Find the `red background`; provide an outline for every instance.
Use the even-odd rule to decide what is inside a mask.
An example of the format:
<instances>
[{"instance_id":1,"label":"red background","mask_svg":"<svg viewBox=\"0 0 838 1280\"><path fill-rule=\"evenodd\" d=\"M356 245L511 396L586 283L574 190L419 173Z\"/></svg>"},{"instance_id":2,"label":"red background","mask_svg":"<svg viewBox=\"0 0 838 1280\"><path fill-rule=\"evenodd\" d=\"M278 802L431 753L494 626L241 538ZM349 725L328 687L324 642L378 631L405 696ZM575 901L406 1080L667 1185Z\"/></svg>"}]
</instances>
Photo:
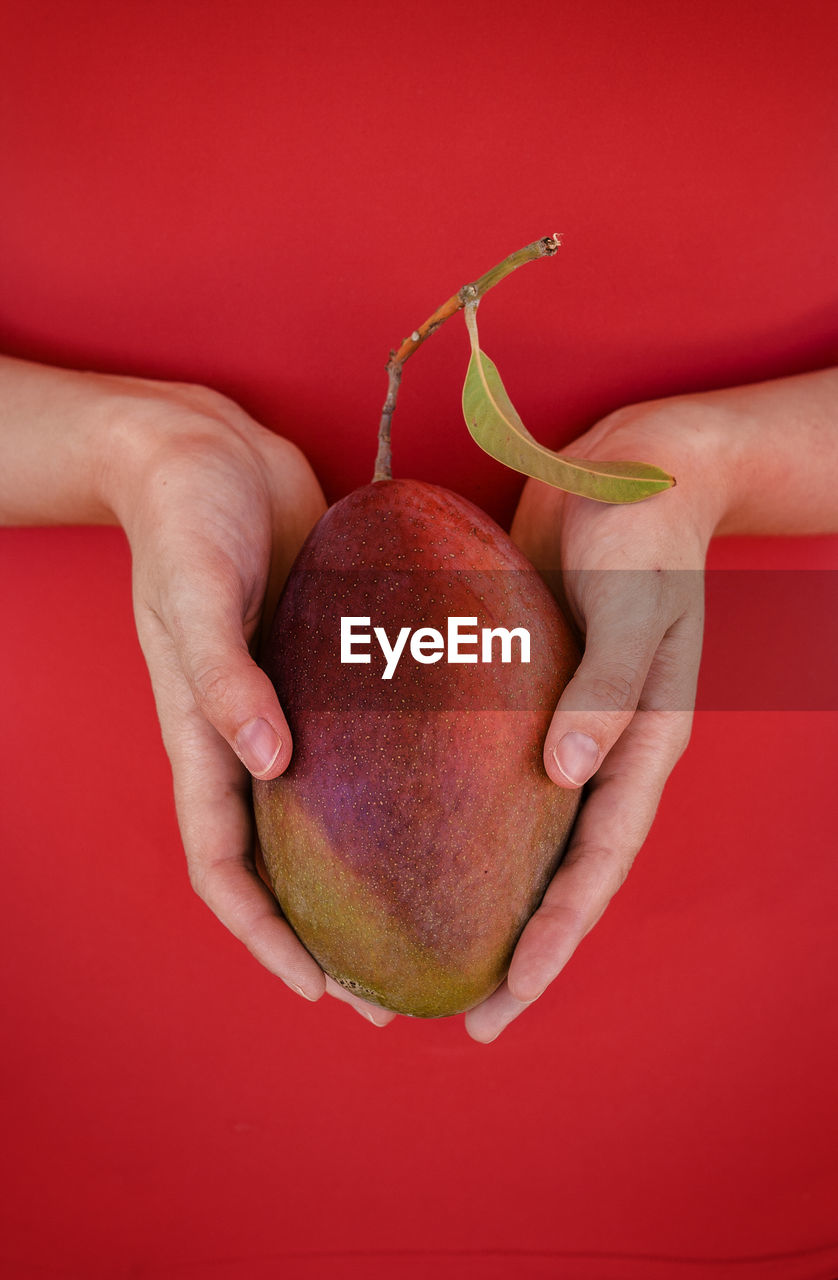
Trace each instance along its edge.
<instances>
[{"instance_id":1,"label":"red background","mask_svg":"<svg viewBox=\"0 0 838 1280\"><path fill-rule=\"evenodd\" d=\"M189 891L149 687L131 623L128 550L119 530L5 531L0 535L3 858L5 862L1 1273L6 1277L345 1278L358 1276L697 1277L824 1278L838 1275L838 1015L834 913L835 713L703 711L629 882L555 987L490 1049L468 1042L459 1019L373 1029L334 1001L308 1007L257 966ZM452 291L528 240L563 231L562 254L508 279L481 311L481 333L531 431L558 446L608 410L635 399L816 369L836 359L834 73L838 12L832 3L501 3L395 6L10 1L0 48L2 179L0 347L10 353L66 365L202 381L226 391L305 448L332 499L370 477L386 352ZM458 415L467 337L454 321L407 368L396 424L395 471L448 484L507 520L521 482L476 451ZM838 569L836 539L718 544L714 565ZM810 648L801 617L795 664L805 668Z\"/></svg>"}]
</instances>

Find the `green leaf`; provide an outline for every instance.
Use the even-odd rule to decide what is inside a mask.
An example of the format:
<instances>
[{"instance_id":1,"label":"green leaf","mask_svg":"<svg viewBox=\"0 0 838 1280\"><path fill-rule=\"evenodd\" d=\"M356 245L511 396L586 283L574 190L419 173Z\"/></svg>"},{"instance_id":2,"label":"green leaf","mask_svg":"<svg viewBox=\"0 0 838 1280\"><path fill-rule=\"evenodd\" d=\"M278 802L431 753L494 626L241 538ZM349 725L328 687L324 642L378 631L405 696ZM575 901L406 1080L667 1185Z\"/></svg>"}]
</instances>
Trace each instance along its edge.
<instances>
[{"instance_id":1,"label":"green leaf","mask_svg":"<svg viewBox=\"0 0 838 1280\"><path fill-rule=\"evenodd\" d=\"M463 390L463 411L468 428L476 443L492 457L511 468L568 492L607 503L629 503L642 500L673 485L673 478L657 467L639 462L589 460L562 456L540 445L526 429L508 397L495 365L480 349L477 341L473 314L467 315L473 348Z\"/></svg>"}]
</instances>

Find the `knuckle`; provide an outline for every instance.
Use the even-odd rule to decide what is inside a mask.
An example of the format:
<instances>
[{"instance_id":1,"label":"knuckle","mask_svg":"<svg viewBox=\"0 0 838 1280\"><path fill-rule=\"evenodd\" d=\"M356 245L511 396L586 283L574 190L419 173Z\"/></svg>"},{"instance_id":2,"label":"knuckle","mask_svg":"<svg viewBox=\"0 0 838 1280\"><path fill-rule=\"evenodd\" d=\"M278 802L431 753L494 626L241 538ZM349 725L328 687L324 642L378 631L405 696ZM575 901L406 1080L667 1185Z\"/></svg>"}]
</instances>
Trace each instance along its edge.
<instances>
[{"instance_id":1,"label":"knuckle","mask_svg":"<svg viewBox=\"0 0 838 1280\"><path fill-rule=\"evenodd\" d=\"M207 903L207 887L205 869L201 864L193 859L187 859L187 869L190 886L196 895Z\"/></svg>"},{"instance_id":2,"label":"knuckle","mask_svg":"<svg viewBox=\"0 0 838 1280\"><path fill-rule=\"evenodd\" d=\"M612 881L613 887L612 894L617 892L625 883L632 867L637 850L632 850L619 855L615 856L612 867Z\"/></svg>"},{"instance_id":3,"label":"knuckle","mask_svg":"<svg viewBox=\"0 0 838 1280\"><path fill-rule=\"evenodd\" d=\"M231 883L230 870L244 864L238 857L224 857L207 861L201 855L187 859L188 874L191 886L195 893L222 923L240 939L244 933L243 920L247 915L248 906L246 888L240 884Z\"/></svg>"},{"instance_id":4,"label":"knuckle","mask_svg":"<svg viewBox=\"0 0 838 1280\"><path fill-rule=\"evenodd\" d=\"M691 738L691 732L692 728L691 717L687 717L687 722L679 726L674 736L673 745L673 752L675 760L679 760L682 757L688 746Z\"/></svg>"},{"instance_id":5,"label":"knuckle","mask_svg":"<svg viewBox=\"0 0 838 1280\"><path fill-rule=\"evenodd\" d=\"M628 676L618 673L610 673L606 676L597 676L590 683L591 694L597 705L605 708L611 711L622 712L632 705L633 699L633 683Z\"/></svg>"},{"instance_id":6,"label":"knuckle","mask_svg":"<svg viewBox=\"0 0 838 1280\"><path fill-rule=\"evenodd\" d=\"M204 668L200 668L193 673L191 682L199 707L210 714L211 718L223 718L231 708L233 701L233 684L229 670L221 664L214 664Z\"/></svg>"},{"instance_id":7,"label":"knuckle","mask_svg":"<svg viewBox=\"0 0 838 1280\"><path fill-rule=\"evenodd\" d=\"M687 711L675 710L645 709L638 713L637 720L638 730L650 751L654 753L655 768L650 771L650 776L659 776L662 784L676 762L685 751L691 738L692 714Z\"/></svg>"},{"instance_id":8,"label":"knuckle","mask_svg":"<svg viewBox=\"0 0 838 1280\"><path fill-rule=\"evenodd\" d=\"M623 886L630 872L641 842L631 840L619 849L597 843L585 842L578 846L575 852L575 860L583 860L592 868L597 882L603 885L607 892L606 902Z\"/></svg>"},{"instance_id":9,"label":"knuckle","mask_svg":"<svg viewBox=\"0 0 838 1280\"><path fill-rule=\"evenodd\" d=\"M567 933L573 936L580 935L584 932L585 916L581 907L564 902L556 902L544 901L530 922L533 927L537 928L547 936L552 937L559 933Z\"/></svg>"}]
</instances>

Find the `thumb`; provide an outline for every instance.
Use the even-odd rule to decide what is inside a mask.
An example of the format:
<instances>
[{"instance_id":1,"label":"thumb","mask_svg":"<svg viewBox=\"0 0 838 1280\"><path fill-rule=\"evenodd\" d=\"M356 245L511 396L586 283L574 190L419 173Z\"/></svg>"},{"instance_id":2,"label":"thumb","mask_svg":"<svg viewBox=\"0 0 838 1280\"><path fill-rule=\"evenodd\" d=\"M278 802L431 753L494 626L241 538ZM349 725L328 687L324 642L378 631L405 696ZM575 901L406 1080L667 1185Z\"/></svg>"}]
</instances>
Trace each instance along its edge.
<instances>
[{"instance_id":1,"label":"thumb","mask_svg":"<svg viewBox=\"0 0 838 1280\"><path fill-rule=\"evenodd\" d=\"M595 772L634 716L652 662L667 626L655 609L644 614L636 598L631 609L619 608L617 602L601 607L587 619L585 652L577 671L566 687L557 706L545 738L544 763L547 773L557 785L568 788L581 787Z\"/></svg>"},{"instance_id":2,"label":"thumb","mask_svg":"<svg viewBox=\"0 0 838 1280\"><path fill-rule=\"evenodd\" d=\"M270 679L253 660L248 649L239 612L229 607L216 595L170 633L179 662L190 688L198 711L226 740L252 775L261 779L275 778L287 768L292 754L291 732Z\"/></svg>"}]
</instances>

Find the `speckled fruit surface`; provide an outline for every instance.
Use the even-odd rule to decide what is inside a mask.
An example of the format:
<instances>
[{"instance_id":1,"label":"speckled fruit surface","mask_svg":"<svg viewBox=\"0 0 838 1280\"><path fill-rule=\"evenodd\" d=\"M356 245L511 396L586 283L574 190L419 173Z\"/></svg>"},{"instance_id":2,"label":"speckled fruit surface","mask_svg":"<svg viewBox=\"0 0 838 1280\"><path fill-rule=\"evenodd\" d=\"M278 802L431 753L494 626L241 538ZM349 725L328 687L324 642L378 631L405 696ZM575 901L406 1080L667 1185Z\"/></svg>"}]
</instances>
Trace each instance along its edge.
<instances>
[{"instance_id":1,"label":"speckled fruit surface","mask_svg":"<svg viewBox=\"0 0 838 1280\"><path fill-rule=\"evenodd\" d=\"M575 815L578 796L554 786L542 764L542 742L557 698L579 659L575 641L550 593L504 532L479 509L453 493L419 481L384 481L354 492L328 511L303 548L279 605L265 662L294 732L294 759L284 776L254 785L257 822L266 865L284 913L310 952L337 981L372 1002L412 1015L431 1017L461 1012L484 998L503 980L517 937L540 900L558 862ZM434 628L445 636L448 617L468 618L480 628L525 628L530 634L530 661L502 661L498 644L490 661L421 663L404 654L390 679L383 679L384 656L368 645L369 663L340 663L339 636L341 616L367 618L393 640L403 626Z\"/></svg>"}]
</instances>

